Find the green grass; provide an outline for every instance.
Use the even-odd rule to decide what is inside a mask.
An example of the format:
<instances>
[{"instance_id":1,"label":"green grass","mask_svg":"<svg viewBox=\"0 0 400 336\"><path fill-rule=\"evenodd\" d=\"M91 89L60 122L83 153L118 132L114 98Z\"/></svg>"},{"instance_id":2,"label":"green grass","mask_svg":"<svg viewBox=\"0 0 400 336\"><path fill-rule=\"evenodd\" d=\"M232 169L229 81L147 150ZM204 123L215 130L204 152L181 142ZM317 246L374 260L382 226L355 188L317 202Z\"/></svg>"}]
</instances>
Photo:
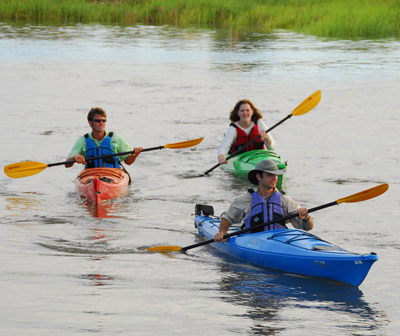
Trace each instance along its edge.
<instances>
[{"instance_id":1,"label":"green grass","mask_svg":"<svg viewBox=\"0 0 400 336\"><path fill-rule=\"evenodd\" d=\"M301 33L323 37L346 38L400 38L400 0L113 0L1 0L0 5L0 20L10 20L49 24L54 23L94 23L128 25L139 24L163 24L184 26L196 24L217 24L237 27L250 26L262 27L268 30L279 29L286 29Z\"/></svg>"}]
</instances>

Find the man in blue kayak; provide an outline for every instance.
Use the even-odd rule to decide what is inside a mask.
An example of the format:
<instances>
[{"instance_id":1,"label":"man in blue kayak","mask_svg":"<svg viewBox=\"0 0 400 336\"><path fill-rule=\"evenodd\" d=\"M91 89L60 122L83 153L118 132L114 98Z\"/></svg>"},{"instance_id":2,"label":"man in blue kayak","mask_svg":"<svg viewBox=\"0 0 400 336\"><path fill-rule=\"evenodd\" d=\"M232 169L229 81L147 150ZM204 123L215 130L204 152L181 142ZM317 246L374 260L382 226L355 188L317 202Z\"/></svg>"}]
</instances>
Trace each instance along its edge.
<instances>
[{"instance_id":1,"label":"man in blue kayak","mask_svg":"<svg viewBox=\"0 0 400 336\"><path fill-rule=\"evenodd\" d=\"M135 147L133 154L111 157L89 161L88 165L85 159L92 157L132 151L132 149L124 138L114 132L109 132L105 131L106 120L107 114L102 108L96 107L90 110L87 117L89 124L93 131L84 135L77 140L66 161L75 160L76 163L85 164L87 168L101 167L120 168L120 162L123 161L128 165L133 164L143 148L141 147ZM74 165L74 163L64 165L68 168Z\"/></svg>"},{"instance_id":2,"label":"man in blue kayak","mask_svg":"<svg viewBox=\"0 0 400 336\"><path fill-rule=\"evenodd\" d=\"M282 175L286 172L285 169L279 170L276 164L273 160L264 160L257 163L254 169L248 172L248 180L258 187L256 191L250 189L247 193L236 198L227 211L221 217L221 222L219 232L214 237L214 241L224 241L223 237L227 232L230 226L235 223L240 223L244 220L244 228L250 228L257 225L281 218L296 212L300 215L289 220L295 228L308 231L312 229L314 224L313 219L309 216L307 207L302 207L294 200L278 191L276 187L278 179L278 175ZM247 233L253 233L268 230L282 229L286 228L285 220L271 225L258 227L253 230L247 231Z\"/></svg>"}]
</instances>

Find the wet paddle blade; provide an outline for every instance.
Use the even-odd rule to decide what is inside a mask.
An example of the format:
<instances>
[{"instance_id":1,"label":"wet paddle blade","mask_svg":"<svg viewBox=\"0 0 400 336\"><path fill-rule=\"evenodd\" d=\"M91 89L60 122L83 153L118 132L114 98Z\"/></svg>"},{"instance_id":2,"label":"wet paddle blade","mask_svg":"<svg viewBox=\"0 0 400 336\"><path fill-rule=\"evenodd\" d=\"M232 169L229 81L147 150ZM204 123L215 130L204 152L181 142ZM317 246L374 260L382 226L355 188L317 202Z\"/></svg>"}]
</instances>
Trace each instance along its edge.
<instances>
[{"instance_id":1,"label":"wet paddle blade","mask_svg":"<svg viewBox=\"0 0 400 336\"><path fill-rule=\"evenodd\" d=\"M148 251L163 253L167 253L177 251L181 251L181 247L177 246L159 246L155 247L145 249Z\"/></svg>"},{"instance_id":2,"label":"wet paddle blade","mask_svg":"<svg viewBox=\"0 0 400 336\"><path fill-rule=\"evenodd\" d=\"M186 148L195 146L201 142L204 138L199 138L191 140L175 143L169 144L162 146L165 148L178 149L182 148Z\"/></svg>"},{"instance_id":3,"label":"wet paddle blade","mask_svg":"<svg viewBox=\"0 0 400 336\"><path fill-rule=\"evenodd\" d=\"M47 168L47 164L31 161L27 161L23 162L15 163L5 166L4 171L6 175L12 178L20 178L34 175L39 173L46 168Z\"/></svg>"},{"instance_id":4,"label":"wet paddle blade","mask_svg":"<svg viewBox=\"0 0 400 336\"><path fill-rule=\"evenodd\" d=\"M344 202L349 203L359 202L371 199L376 197L379 196L387 191L389 187L389 185L385 183L380 185L363 191L337 200L337 204L344 203Z\"/></svg>"},{"instance_id":5,"label":"wet paddle blade","mask_svg":"<svg viewBox=\"0 0 400 336\"><path fill-rule=\"evenodd\" d=\"M291 114L293 116L303 115L311 110L316 106L317 106L321 99L321 90L318 90L310 96L303 101L300 105L295 108Z\"/></svg>"}]
</instances>

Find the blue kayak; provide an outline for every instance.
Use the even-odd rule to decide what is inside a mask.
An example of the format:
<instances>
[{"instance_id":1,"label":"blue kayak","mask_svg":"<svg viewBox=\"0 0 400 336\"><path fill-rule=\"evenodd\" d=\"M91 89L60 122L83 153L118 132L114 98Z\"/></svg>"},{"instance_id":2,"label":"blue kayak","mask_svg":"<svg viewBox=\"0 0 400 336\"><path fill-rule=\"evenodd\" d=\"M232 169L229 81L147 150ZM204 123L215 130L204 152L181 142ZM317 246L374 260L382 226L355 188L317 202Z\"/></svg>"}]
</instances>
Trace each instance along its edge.
<instances>
[{"instance_id":1,"label":"blue kayak","mask_svg":"<svg viewBox=\"0 0 400 336\"><path fill-rule=\"evenodd\" d=\"M241 234L229 238L227 242L215 242L211 244L216 248L228 254L253 264L286 272L327 279L358 286L363 282L373 264L378 258L375 253L367 254L360 254L349 252L305 231L294 229L280 229L248 234ZM195 225L200 235L212 240L214 236L219 231L220 219L201 214L197 214L195 218ZM240 230L240 227L231 227L229 233Z\"/></svg>"}]
</instances>

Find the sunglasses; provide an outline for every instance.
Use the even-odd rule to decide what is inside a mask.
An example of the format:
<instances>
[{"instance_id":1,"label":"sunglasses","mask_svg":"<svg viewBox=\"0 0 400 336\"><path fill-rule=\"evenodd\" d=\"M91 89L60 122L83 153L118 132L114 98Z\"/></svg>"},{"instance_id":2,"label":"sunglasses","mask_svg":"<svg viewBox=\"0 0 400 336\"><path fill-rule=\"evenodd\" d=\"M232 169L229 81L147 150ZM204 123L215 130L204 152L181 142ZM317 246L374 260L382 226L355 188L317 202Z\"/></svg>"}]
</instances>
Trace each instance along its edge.
<instances>
[{"instance_id":1,"label":"sunglasses","mask_svg":"<svg viewBox=\"0 0 400 336\"><path fill-rule=\"evenodd\" d=\"M98 123L102 122L106 123L107 120L105 119L93 119L93 122L98 122Z\"/></svg>"}]
</instances>

